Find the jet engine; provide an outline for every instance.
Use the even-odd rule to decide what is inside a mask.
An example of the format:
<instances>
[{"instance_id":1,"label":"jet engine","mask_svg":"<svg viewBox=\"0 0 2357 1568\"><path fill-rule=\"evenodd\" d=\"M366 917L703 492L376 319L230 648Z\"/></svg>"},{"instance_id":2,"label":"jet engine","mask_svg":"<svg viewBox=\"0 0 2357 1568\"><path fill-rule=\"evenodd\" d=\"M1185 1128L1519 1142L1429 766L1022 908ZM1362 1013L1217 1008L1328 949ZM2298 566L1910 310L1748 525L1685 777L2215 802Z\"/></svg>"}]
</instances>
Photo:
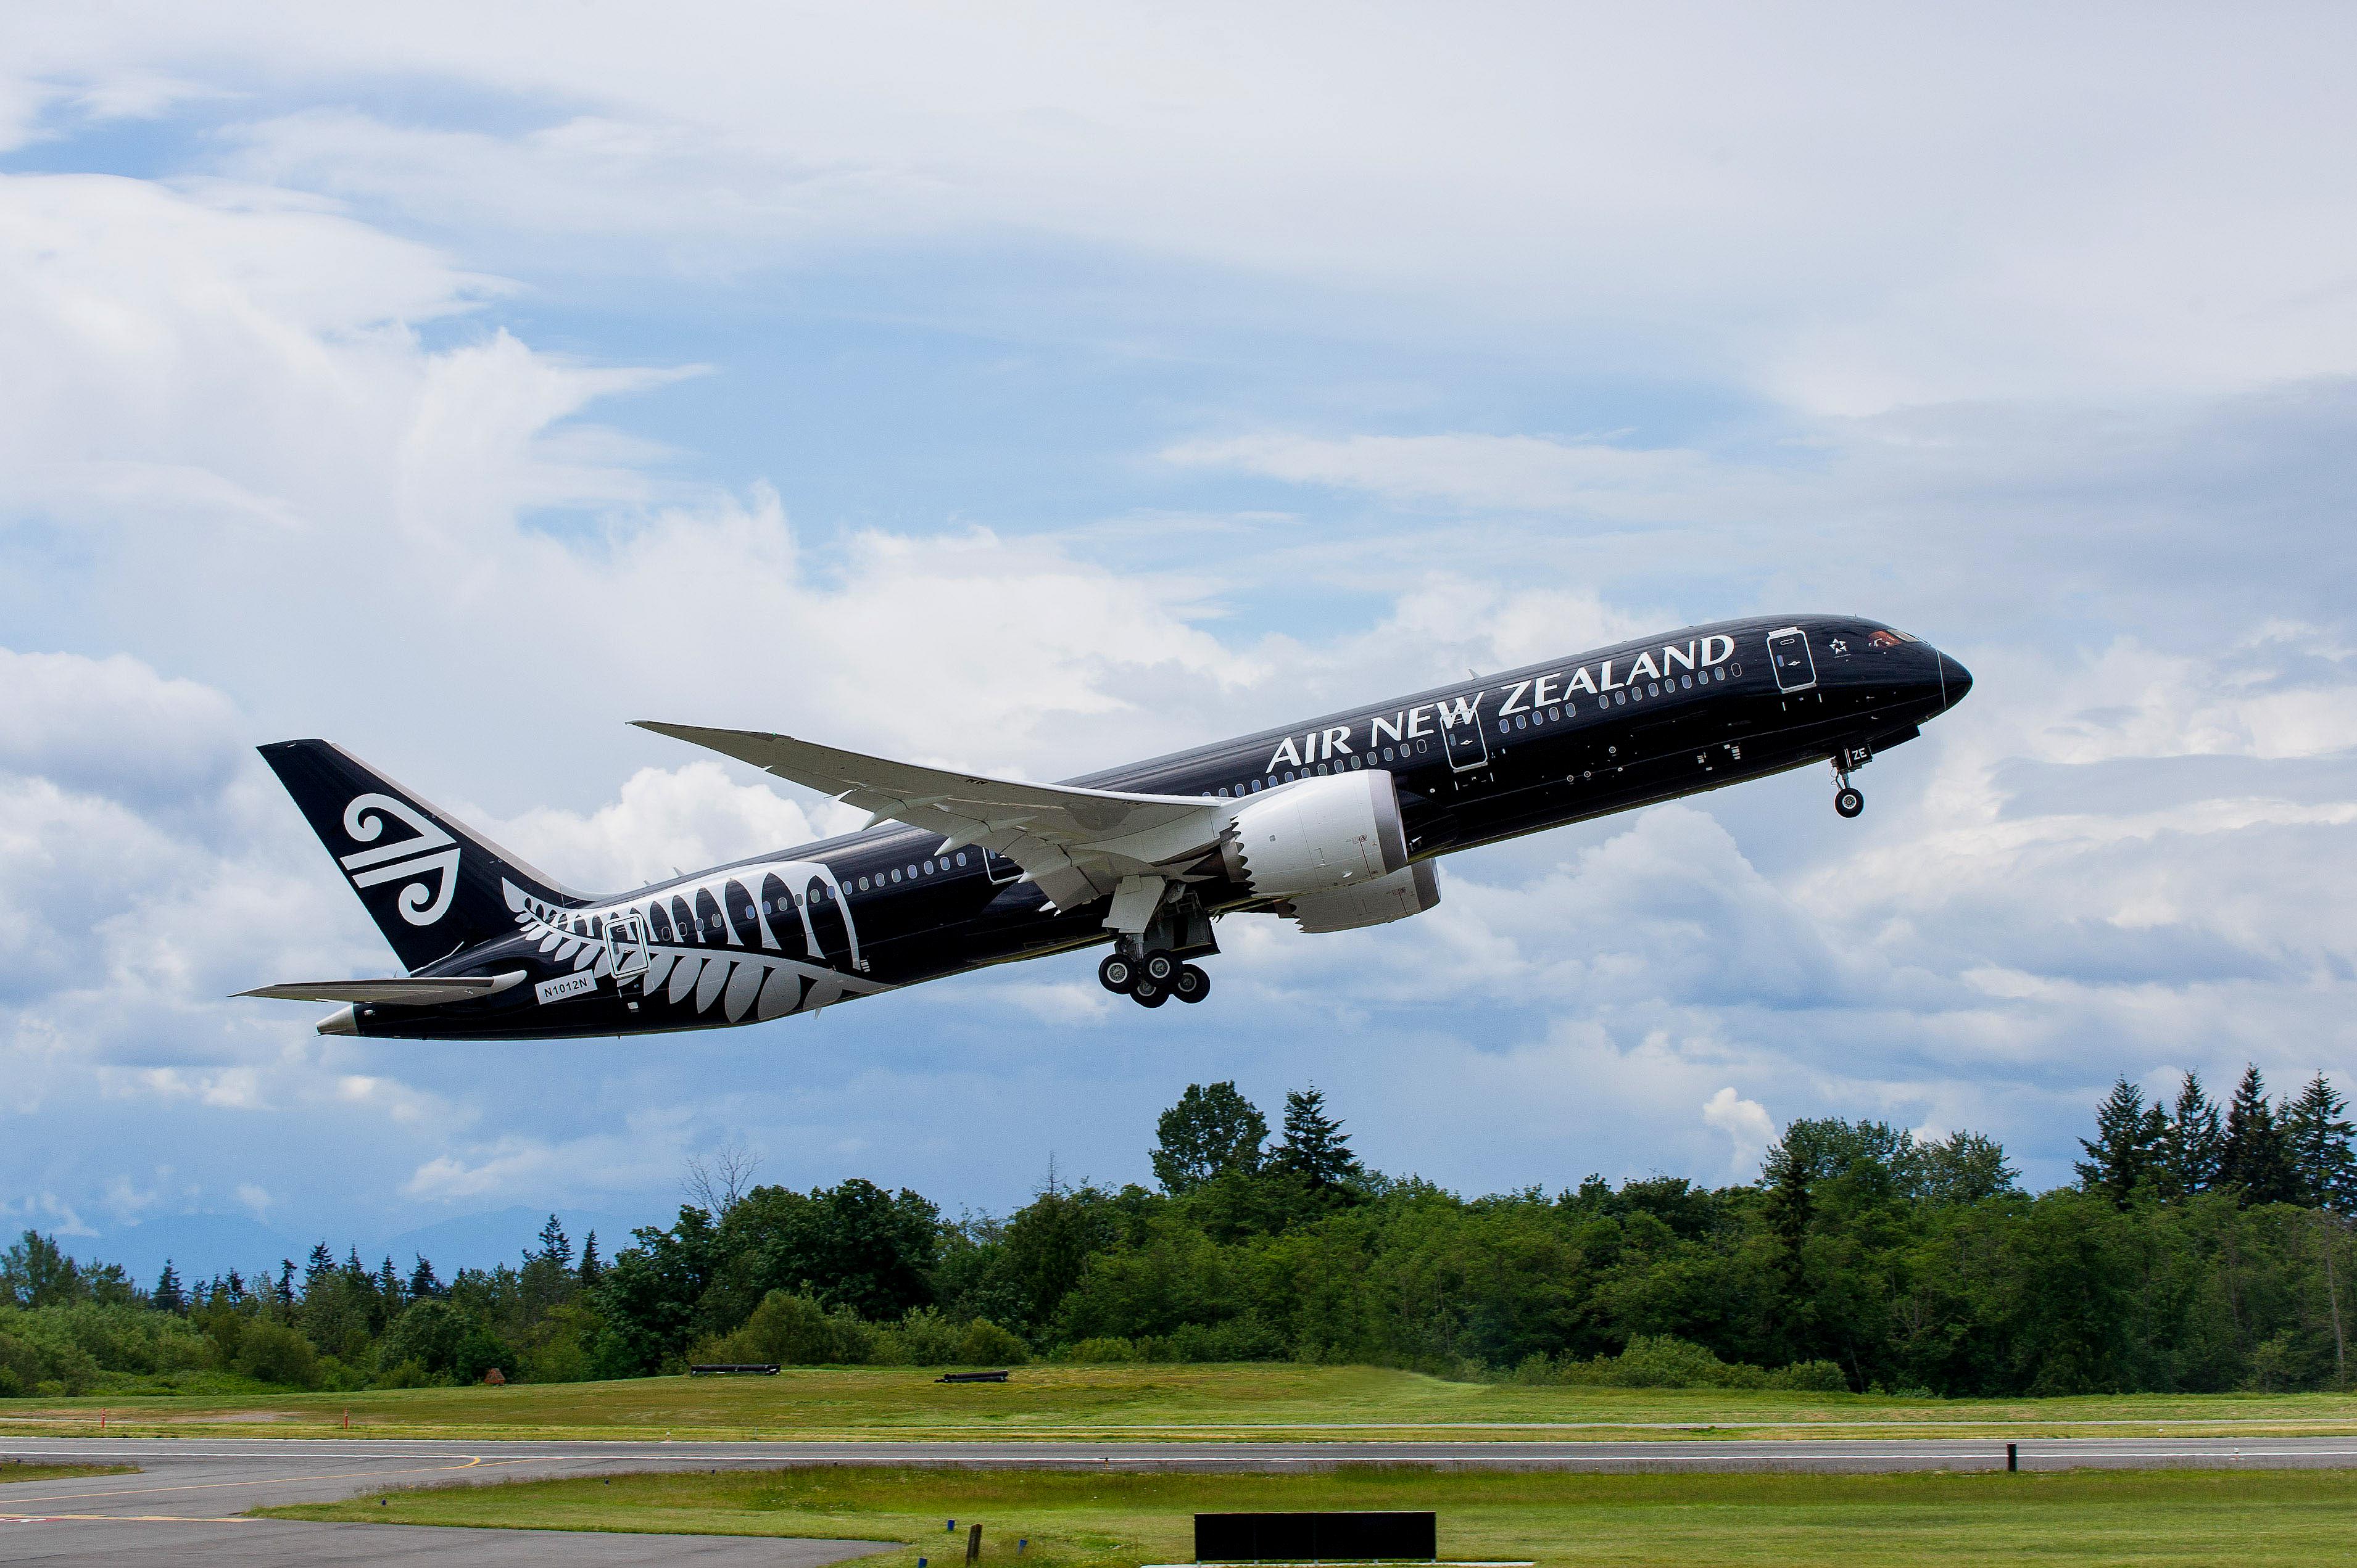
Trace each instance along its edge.
<instances>
[{"instance_id":1,"label":"jet engine","mask_svg":"<svg viewBox=\"0 0 2357 1568\"><path fill-rule=\"evenodd\" d=\"M1393 777L1383 770L1369 769L1306 779L1239 804L1222 849L1229 874L1260 897L1295 899L1372 883L1406 868L1409 857Z\"/></svg>"},{"instance_id":2,"label":"jet engine","mask_svg":"<svg viewBox=\"0 0 2357 1568\"><path fill-rule=\"evenodd\" d=\"M1350 886L1327 892L1290 899L1289 910L1304 932L1328 932L1384 923L1423 912L1440 901L1435 868L1431 861L1420 861L1372 882Z\"/></svg>"}]
</instances>

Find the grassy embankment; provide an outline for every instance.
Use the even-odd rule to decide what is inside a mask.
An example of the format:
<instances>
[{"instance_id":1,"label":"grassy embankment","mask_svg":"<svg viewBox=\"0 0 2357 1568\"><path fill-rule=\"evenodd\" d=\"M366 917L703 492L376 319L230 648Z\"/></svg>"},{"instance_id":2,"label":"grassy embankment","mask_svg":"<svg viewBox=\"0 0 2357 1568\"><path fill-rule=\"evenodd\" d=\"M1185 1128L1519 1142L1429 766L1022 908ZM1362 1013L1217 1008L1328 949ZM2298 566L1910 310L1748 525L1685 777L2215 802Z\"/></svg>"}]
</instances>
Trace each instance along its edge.
<instances>
[{"instance_id":1,"label":"grassy embankment","mask_svg":"<svg viewBox=\"0 0 2357 1568\"><path fill-rule=\"evenodd\" d=\"M680 1438L1259 1439L1681 1437L1696 1434L1813 1437L1880 1434L2026 1435L2357 1432L2357 1396L2329 1394L2091 1397L2041 1400L1949 1401L1813 1393L1601 1389L1458 1382L1386 1369L1281 1364L1046 1366L1019 1369L1007 1385L940 1385L931 1369L901 1368L791 1369L774 1378L637 1380L615 1382L328 1393L0 1401L0 1432L87 1434L105 1409L110 1434L339 1434L347 1410L353 1436Z\"/></svg>"},{"instance_id":2,"label":"grassy embankment","mask_svg":"<svg viewBox=\"0 0 2357 1568\"><path fill-rule=\"evenodd\" d=\"M0 1459L0 1484L81 1477L84 1477L138 1473L139 1466L113 1465L47 1465L5 1459Z\"/></svg>"},{"instance_id":3,"label":"grassy embankment","mask_svg":"<svg viewBox=\"0 0 2357 1568\"><path fill-rule=\"evenodd\" d=\"M1194 1510L1422 1508L1438 1510L1443 1558L1587 1564L1781 1565L1927 1568L2001 1562L2039 1564L2308 1563L2345 1560L2351 1522L2357 1518L2357 1472L2180 1472L1859 1476L1430 1473L1355 1467L1332 1472L1268 1476L823 1468L527 1482L374 1494L342 1503L264 1509L274 1517L496 1527L863 1539L909 1543L864 1562L877 1568L914 1568L921 1552L942 1568L962 1563L965 1527L985 1525L984 1568L1078 1568L1190 1562Z\"/></svg>"}]
</instances>

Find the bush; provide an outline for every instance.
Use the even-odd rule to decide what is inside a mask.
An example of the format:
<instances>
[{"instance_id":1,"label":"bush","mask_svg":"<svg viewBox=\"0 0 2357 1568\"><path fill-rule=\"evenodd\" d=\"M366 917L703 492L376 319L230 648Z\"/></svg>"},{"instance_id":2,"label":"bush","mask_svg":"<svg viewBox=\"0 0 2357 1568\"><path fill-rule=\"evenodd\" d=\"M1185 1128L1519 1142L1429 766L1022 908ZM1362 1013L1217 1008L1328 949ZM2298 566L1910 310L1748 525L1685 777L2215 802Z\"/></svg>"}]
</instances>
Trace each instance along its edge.
<instances>
[{"instance_id":1,"label":"bush","mask_svg":"<svg viewBox=\"0 0 2357 1568\"><path fill-rule=\"evenodd\" d=\"M873 1359L883 1364L918 1366L951 1365L961 1361L959 1328L943 1318L935 1308L919 1307L906 1315L900 1322L877 1331Z\"/></svg>"},{"instance_id":2,"label":"bush","mask_svg":"<svg viewBox=\"0 0 2357 1568\"><path fill-rule=\"evenodd\" d=\"M772 1362L781 1365L828 1365L862 1364L877 1359L878 1333L845 1307L828 1310L811 1298L778 1289L769 1293L745 1323L729 1335L700 1344L693 1359L703 1361Z\"/></svg>"},{"instance_id":3,"label":"bush","mask_svg":"<svg viewBox=\"0 0 2357 1568\"><path fill-rule=\"evenodd\" d=\"M1820 1360L1796 1363L1772 1371L1746 1364L1724 1362L1705 1347L1671 1336L1639 1336L1631 1338L1619 1356L1550 1362L1541 1355L1525 1359L1512 1375L1516 1381L1631 1388L1760 1390L1848 1392L1848 1382L1835 1363Z\"/></svg>"},{"instance_id":4,"label":"bush","mask_svg":"<svg viewBox=\"0 0 2357 1568\"><path fill-rule=\"evenodd\" d=\"M1067 1345L1057 1354L1056 1360L1077 1364L1118 1364L1142 1362L1147 1359L1143 1349L1131 1339L1113 1337L1096 1337L1079 1340Z\"/></svg>"},{"instance_id":5,"label":"bush","mask_svg":"<svg viewBox=\"0 0 2357 1568\"><path fill-rule=\"evenodd\" d=\"M1028 1359L1028 1352L1022 1341L1012 1333L985 1318L976 1318L966 1326L957 1343L956 1361L963 1365L1011 1367L1021 1365Z\"/></svg>"},{"instance_id":6,"label":"bush","mask_svg":"<svg viewBox=\"0 0 2357 1568\"><path fill-rule=\"evenodd\" d=\"M307 1339L289 1326L267 1321L257 1321L247 1326L242 1337L235 1369L243 1376L264 1383L316 1390L322 1382L322 1371L317 1353Z\"/></svg>"},{"instance_id":7,"label":"bush","mask_svg":"<svg viewBox=\"0 0 2357 1568\"><path fill-rule=\"evenodd\" d=\"M429 1371L419 1360L408 1359L380 1372L373 1380L372 1386L377 1389L393 1390L447 1385L448 1380L437 1377Z\"/></svg>"}]
</instances>

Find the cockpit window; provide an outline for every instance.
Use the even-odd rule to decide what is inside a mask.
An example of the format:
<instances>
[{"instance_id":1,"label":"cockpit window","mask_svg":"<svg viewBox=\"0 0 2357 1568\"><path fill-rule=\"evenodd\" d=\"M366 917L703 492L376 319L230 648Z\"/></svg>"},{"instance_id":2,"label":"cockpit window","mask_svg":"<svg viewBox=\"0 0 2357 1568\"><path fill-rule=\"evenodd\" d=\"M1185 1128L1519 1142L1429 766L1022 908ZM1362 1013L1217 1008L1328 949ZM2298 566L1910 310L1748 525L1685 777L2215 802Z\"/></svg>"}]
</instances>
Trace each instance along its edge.
<instances>
[{"instance_id":1,"label":"cockpit window","mask_svg":"<svg viewBox=\"0 0 2357 1568\"><path fill-rule=\"evenodd\" d=\"M1918 639L1911 635L1890 628L1878 628L1869 635L1867 644L1870 649L1879 650L1896 647L1901 644L1918 642Z\"/></svg>"}]
</instances>

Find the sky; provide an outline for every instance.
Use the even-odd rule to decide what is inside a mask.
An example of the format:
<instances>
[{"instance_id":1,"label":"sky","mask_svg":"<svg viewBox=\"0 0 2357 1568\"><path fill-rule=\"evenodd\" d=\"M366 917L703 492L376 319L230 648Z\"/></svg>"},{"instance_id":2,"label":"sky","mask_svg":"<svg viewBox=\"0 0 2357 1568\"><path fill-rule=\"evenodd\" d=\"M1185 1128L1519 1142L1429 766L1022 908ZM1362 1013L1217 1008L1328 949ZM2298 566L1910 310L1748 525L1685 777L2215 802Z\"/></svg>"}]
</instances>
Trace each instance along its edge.
<instances>
[{"instance_id":1,"label":"sky","mask_svg":"<svg viewBox=\"0 0 2357 1568\"><path fill-rule=\"evenodd\" d=\"M0 1217L102 1258L381 1242L517 1210L662 1220L694 1156L748 1147L767 1181L914 1186L952 1214L1018 1207L1048 1178L1148 1182L1154 1117L1189 1083L1232 1079L1268 1111L1314 1082L1372 1165L1473 1194L1653 1174L1743 1182L1786 1121L1831 1114L1999 1137L2033 1187L2061 1184L2110 1081L2357 1079L2357 545L2356 12L2332 6L797 5L312 7L221 3L13 8L0 22ZM393 972L392 956L252 748L327 736L576 886L607 890L840 829L843 809L639 730L631 718L773 729L906 759L1052 779L1622 637L1784 610L1867 614L1932 639L1975 672L1970 701L1858 776L1868 811L1844 822L1813 769L1447 859L1437 908L1382 929L1312 937L1270 918L1224 921L1210 1004L1146 1012L1098 989L1091 953L980 972L811 1017L695 1036L480 1047L317 1036L313 1007L228 999L253 984Z\"/></svg>"}]
</instances>

